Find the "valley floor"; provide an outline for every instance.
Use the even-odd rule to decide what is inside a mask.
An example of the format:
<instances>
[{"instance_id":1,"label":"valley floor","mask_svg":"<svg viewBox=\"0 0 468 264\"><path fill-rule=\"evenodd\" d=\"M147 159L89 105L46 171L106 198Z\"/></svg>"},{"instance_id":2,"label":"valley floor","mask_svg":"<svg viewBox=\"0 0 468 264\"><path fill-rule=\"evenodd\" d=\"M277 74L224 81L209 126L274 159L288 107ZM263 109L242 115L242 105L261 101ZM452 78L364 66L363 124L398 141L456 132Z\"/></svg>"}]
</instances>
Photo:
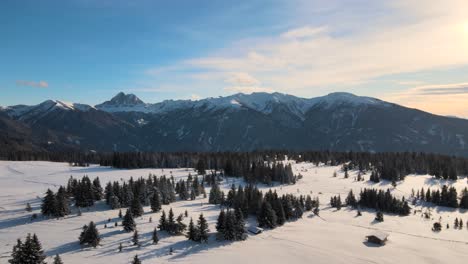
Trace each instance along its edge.
<instances>
[{"instance_id":1,"label":"valley floor","mask_svg":"<svg viewBox=\"0 0 468 264\"><path fill-rule=\"evenodd\" d=\"M211 234L209 243L203 244L188 241L184 236L169 236L160 231L160 242L156 245L151 245L151 232L157 225L161 213L151 213L148 206L143 217L136 219L142 247L132 246L131 240L132 234L124 232L121 227L113 227L113 222L118 221L118 210L111 210L101 201L89 211L83 210L82 216L77 216L75 208L71 215L61 220L40 218L31 222L30 218L33 213L40 213L41 199L48 188L56 190L60 184L65 186L71 174L77 179L87 174L90 178L99 177L103 186L109 181L119 181L151 174L173 176L178 179L187 177L189 173L195 174L192 169L153 169L121 170L93 165L87 168L71 167L65 163L37 162L12 162L0 161L0 263L7 263L17 238L24 238L28 232L37 234L48 256L60 254L65 264L90 263L129 263L136 253L144 263L296 263L465 263L468 256L468 229L456 230L452 228L455 218L462 218L466 224L468 217L467 211L440 207L411 206L418 211L405 217L385 214L385 221L381 223L374 222L375 212L363 210L361 217L356 217L356 210L344 208L339 211L329 207L330 196L340 194L343 201L351 188L357 196L363 187L390 189L394 195L409 197L412 189L438 188L444 184L455 186L459 192L468 185L466 177L455 182L437 181L426 175L411 175L394 188L388 183L373 184L368 181L355 182L355 172L351 172L349 179L344 179L340 167L318 166L308 163L293 164L294 171L304 176L297 184L285 186L260 186L264 191L274 187L279 193L307 194L320 199L320 218L307 211L301 219L272 230L268 230L259 235L250 235L246 241L229 243L216 241L214 237L216 220L221 207L208 204L206 198L198 198L193 201L180 201L162 207L167 211L171 206L177 215L187 210L190 217L197 218L201 212L207 218ZM79 247L78 239L82 225L95 221L102 237L101 246L95 249ZM390 234L388 243L381 247L365 243L365 236L378 229ZM233 183L242 184L240 179L231 178L223 182L222 188L227 191ZM431 232L432 226L440 217L444 229L438 233ZM426 220L421 216L426 210L430 210L432 219ZM30 202L34 212L25 212L25 205ZM123 252L117 252L120 242L124 247ZM112 218L108 228L104 228L108 218ZM255 224L255 219L249 219L249 224ZM332 177L336 170L338 177ZM448 222L451 228L444 228ZM169 254L171 247L175 252ZM370 175L364 175L367 181ZM150 216L154 222L149 223Z\"/></svg>"}]
</instances>

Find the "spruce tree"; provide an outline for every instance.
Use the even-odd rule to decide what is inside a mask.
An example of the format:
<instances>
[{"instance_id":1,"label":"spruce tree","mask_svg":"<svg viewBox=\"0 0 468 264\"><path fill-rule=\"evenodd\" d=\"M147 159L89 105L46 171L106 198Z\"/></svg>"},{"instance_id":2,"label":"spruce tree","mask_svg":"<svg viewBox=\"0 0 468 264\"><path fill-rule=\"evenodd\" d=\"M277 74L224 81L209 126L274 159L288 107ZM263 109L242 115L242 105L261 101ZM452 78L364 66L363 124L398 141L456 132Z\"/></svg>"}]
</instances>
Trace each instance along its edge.
<instances>
[{"instance_id":1,"label":"spruce tree","mask_svg":"<svg viewBox=\"0 0 468 264\"><path fill-rule=\"evenodd\" d=\"M63 261L62 261L60 256L58 255L60 254L56 254L56 256L54 258L53 264L63 264Z\"/></svg>"},{"instance_id":2,"label":"spruce tree","mask_svg":"<svg viewBox=\"0 0 468 264\"><path fill-rule=\"evenodd\" d=\"M151 206L151 210L154 212L159 212L161 209L161 200L159 195L159 191L155 190L155 192L154 192L150 202Z\"/></svg>"},{"instance_id":3,"label":"spruce tree","mask_svg":"<svg viewBox=\"0 0 468 264\"><path fill-rule=\"evenodd\" d=\"M136 227L136 223L135 222L131 211L129 210L131 209L127 209L126 213L122 222L122 225L125 231L128 232L134 231Z\"/></svg>"},{"instance_id":4,"label":"spruce tree","mask_svg":"<svg viewBox=\"0 0 468 264\"><path fill-rule=\"evenodd\" d=\"M224 210L221 210L217 219L216 228L216 229L218 233L217 238L219 239L224 237L224 234L226 222L226 214Z\"/></svg>"},{"instance_id":5,"label":"spruce tree","mask_svg":"<svg viewBox=\"0 0 468 264\"><path fill-rule=\"evenodd\" d=\"M135 230L133 234L133 235L132 239L133 245L139 246L139 235L137 230Z\"/></svg>"},{"instance_id":6,"label":"spruce tree","mask_svg":"<svg viewBox=\"0 0 468 264\"><path fill-rule=\"evenodd\" d=\"M235 210L235 216L236 218L234 230L235 234L235 240L243 240L245 236L245 223L242 211L239 208Z\"/></svg>"},{"instance_id":7,"label":"spruce tree","mask_svg":"<svg viewBox=\"0 0 468 264\"><path fill-rule=\"evenodd\" d=\"M356 208L357 206L357 201L352 190L352 188L349 192L347 197L345 201L347 206L352 206L350 207Z\"/></svg>"},{"instance_id":8,"label":"spruce tree","mask_svg":"<svg viewBox=\"0 0 468 264\"><path fill-rule=\"evenodd\" d=\"M130 209L134 217L139 217L143 215L143 208L138 197L134 197L134 199L132 200Z\"/></svg>"},{"instance_id":9,"label":"spruce tree","mask_svg":"<svg viewBox=\"0 0 468 264\"><path fill-rule=\"evenodd\" d=\"M95 248L98 246L101 239L98 231L93 221L92 221L88 224L90 225L85 225L81 234L80 233L79 241L81 245L87 245L91 246Z\"/></svg>"},{"instance_id":10,"label":"spruce tree","mask_svg":"<svg viewBox=\"0 0 468 264\"><path fill-rule=\"evenodd\" d=\"M164 210L163 210L160 218L158 228L162 231L167 231L167 223L166 214Z\"/></svg>"},{"instance_id":11,"label":"spruce tree","mask_svg":"<svg viewBox=\"0 0 468 264\"><path fill-rule=\"evenodd\" d=\"M159 242L159 238L157 233L157 229L155 227L152 234L152 238L153 244L157 244Z\"/></svg>"},{"instance_id":12,"label":"spruce tree","mask_svg":"<svg viewBox=\"0 0 468 264\"><path fill-rule=\"evenodd\" d=\"M175 234L179 235L183 233L186 229L187 225L183 223L183 216L182 214L177 217L176 222Z\"/></svg>"},{"instance_id":13,"label":"spruce tree","mask_svg":"<svg viewBox=\"0 0 468 264\"><path fill-rule=\"evenodd\" d=\"M54 216L56 213L56 198L54 192L49 189L48 189L44 198L43 197L43 202L41 207L41 211L43 215L48 216Z\"/></svg>"},{"instance_id":14,"label":"spruce tree","mask_svg":"<svg viewBox=\"0 0 468 264\"><path fill-rule=\"evenodd\" d=\"M142 263L138 257L138 255L135 255L134 260L133 258L132 264L141 264Z\"/></svg>"},{"instance_id":15,"label":"spruce tree","mask_svg":"<svg viewBox=\"0 0 468 264\"><path fill-rule=\"evenodd\" d=\"M384 217L382 212L378 211L376 214L375 220L379 222L383 222L384 221Z\"/></svg>"},{"instance_id":16,"label":"spruce tree","mask_svg":"<svg viewBox=\"0 0 468 264\"><path fill-rule=\"evenodd\" d=\"M29 212L33 211L32 210L32 208L30 204L31 203L27 203L26 207L26 211Z\"/></svg>"},{"instance_id":17,"label":"spruce tree","mask_svg":"<svg viewBox=\"0 0 468 264\"><path fill-rule=\"evenodd\" d=\"M17 242L15 246L13 246L11 257L11 258L9 261L10 264L21 264L25 263L25 260L23 250L23 244L21 240L17 238Z\"/></svg>"},{"instance_id":18,"label":"spruce tree","mask_svg":"<svg viewBox=\"0 0 468 264\"><path fill-rule=\"evenodd\" d=\"M191 217L188 229L187 238L192 241L199 241L199 233L197 228L194 223L192 218Z\"/></svg>"},{"instance_id":19,"label":"spruce tree","mask_svg":"<svg viewBox=\"0 0 468 264\"><path fill-rule=\"evenodd\" d=\"M56 197L55 214L53 214L57 217L63 217L69 214L70 213L68 197L67 196L65 189L61 186L58 191Z\"/></svg>"},{"instance_id":20,"label":"spruce tree","mask_svg":"<svg viewBox=\"0 0 468 264\"><path fill-rule=\"evenodd\" d=\"M198 232L198 234L199 232L197 241L203 242L207 242L208 240L208 232L209 232L208 228L208 224L206 220L203 215L204 214L200 214L197 225Z\"/></svg>"},{"instance_id":21,"label":"spruce tree","mask_svg":"<svg viewBox=\"0 0 468 264\"><path fill-rule=\"evenodd\" d=\"M277 224L277 219L276 215L268 201L263 201L260 211L257 217L257 220L260 227L274 228Z\"/></svg>"}]
</instances>

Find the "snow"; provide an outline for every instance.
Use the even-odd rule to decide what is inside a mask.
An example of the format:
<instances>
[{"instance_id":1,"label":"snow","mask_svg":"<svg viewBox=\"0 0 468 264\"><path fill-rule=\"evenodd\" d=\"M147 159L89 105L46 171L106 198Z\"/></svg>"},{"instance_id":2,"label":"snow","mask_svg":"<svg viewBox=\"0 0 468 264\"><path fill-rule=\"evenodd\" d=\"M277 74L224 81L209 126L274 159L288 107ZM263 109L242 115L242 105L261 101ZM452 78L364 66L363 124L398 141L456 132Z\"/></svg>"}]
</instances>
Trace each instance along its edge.
<instances>
[{"instance_id":1,"label":"snow","mask_svg":"<svg viewBox=\"0 0 468 264\"><path fill-rule=\"evenodd\" d=\"M409 175L394 188L388 182L372 183L367 181L355 182L356 172L351 170L349 179L344 179L341 167L318 166L308 163L293 164L294 171L304 176L296 185L273 186L279 193L308 194L319 197L321 204L320 218L308 212L299 220L273 230L266 230L258 235L249 235L246 241L229 243L215 241L214 236L216 218L219 212L219 206L206 204L208 200L200 197L193 201L179 201L163 208L167 211L171 206L177 215L187 210L190 217L197 217L202 212L208 220L211 236L208 244L199 244L189 241L183 236L169 237L161 231L159 245L151 245L151 232L157 224L160 213L151 213L147 206L144 216L136 220L142 246L138 248L130 245L132 234L121 231L121 227L103 229L108 218L112 219L110 226L116 221L118 210L111 210L102 202L80 216L75 213L63 219L38 219L32 222L28 221L32 213L40 213L40 198L48 188L56 189L67 182L71 174L78 179L85 174L92 178L99 177L103 185L109 181L119 181L133 177L145 177L150 174L174 176L176 180L186 177L193 169L152 169L122 170L94 165L87 167L71 167L65 163L37 162L14 162L0 161L0 263L7 263L11 249L17 238L24 238L28 232L36 232L48 256L60 254L66 264L90 263L129 263L131 258L137 253L144 263L280 263L392 263L465 263L468 256L468 230L445 229L446 222L452 226L455 217L462 218L466 223L468 216L467 211L440 207L425 207L418 205L416 210L431 210L433 220L426 220L421 217L421 212L404 217L385 214L385 221L381 223L374 222L375 212L371 210L363 210L361 217L356 217L356 211L344 208L339 211L328 207L330 196L340 194L343 201L350 188L357 194L364 187L390 189L394 195L409 197L412 189L429 188L438 188L445 184L451 185L460 190L467 186L467 178L460 179L456 182L436 180L427 175ZM90 221L95 221L102 237L101 246L95 249L81 248L78 244L78 237L82 226ZM386 245L381 247L365 243L365 237L374 231L388 233L389 237ZM226 190L233 184L244 184L240 178L230 178L223 182L221 187ZM432 224L442 216L443 231L436 233L431 231ZM24 211L26 202L31 202L34 211L30 213ZM123 243L124 249L120 254L117 250L119 243ZM171 247L175 250L172 255L167 254ZM271 186L259 186L264 191ZM149 216L154 220L151 224L148 220ZM250 225L254 223L254 219L249 219ZM336 170L338 177L332 176Z\"/></svg>"},{"instance_id":2,"label":"snow","mask_svg":"<svg viewBox=\"0 0 468 264\"><path fill-rule=\"evenodd\" d=\"M166 100L162 102L153 104L144 103L133 95L119 94L111 100L96 106L98 109L109 112L139 112L159 114L180 109L197 108L207 111L248 108L266 114L272 113L274 104L283 104L293 113L301 118L311 108L315 106L327 107L328 108L341 104L347 104L354 107L359 106L376 105L389 106L390 104L374 98L357 96L349 93L332 93L325 96L308 99L280 93L271 93L257 92L259 93L246 94L240 93L224 97L208 98L194 101L190 100ZM131 99L127 96L133 96Z\"/></svg>"}]
</instances>

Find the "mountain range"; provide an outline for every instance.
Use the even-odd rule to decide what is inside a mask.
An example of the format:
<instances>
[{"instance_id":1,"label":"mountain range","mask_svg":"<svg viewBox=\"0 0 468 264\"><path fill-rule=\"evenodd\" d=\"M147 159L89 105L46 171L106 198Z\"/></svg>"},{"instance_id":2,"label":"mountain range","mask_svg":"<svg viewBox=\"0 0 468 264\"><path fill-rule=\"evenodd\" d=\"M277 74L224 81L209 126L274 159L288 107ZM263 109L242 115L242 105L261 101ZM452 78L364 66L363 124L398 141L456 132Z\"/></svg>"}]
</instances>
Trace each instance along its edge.
<instances>
[{"instance_id":1,"label":"mountain range","mask_svg":"<svg viewBox=\"0 0 468 264\"><path fill-rule=\"evenodd\" d=\"M379 152L384 151L407 151L430 152L454 155L468 156L466 141L468 136L468 120L436 115L369 97L358 96L348 93L332 93L325 96L307 99L279 93L269 93L237 94L229 96L196 100L167 100L156 104L145 103L133 94L126 94L121 92L110 100L94 106L53 100L49 100L37 105L17 105L0 108L0 147L5 150L24 150L47 151L70 149L85 151L247 151L267 149L361 151Z\"/></svg>"}]
</instances>

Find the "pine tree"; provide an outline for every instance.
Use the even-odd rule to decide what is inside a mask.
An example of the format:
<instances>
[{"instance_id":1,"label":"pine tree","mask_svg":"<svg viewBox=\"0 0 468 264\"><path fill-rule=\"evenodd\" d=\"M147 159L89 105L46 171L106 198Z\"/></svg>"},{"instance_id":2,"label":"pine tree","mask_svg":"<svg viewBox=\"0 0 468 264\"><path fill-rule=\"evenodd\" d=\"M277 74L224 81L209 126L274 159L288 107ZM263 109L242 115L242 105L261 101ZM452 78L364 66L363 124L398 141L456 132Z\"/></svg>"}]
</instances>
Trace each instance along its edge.
<instances>
[{"instance_id":1,"label":"pine tree","mask_svg":"<svg viewBox=\"0 0 468 264\"><path fill-rule=\"evenodd\" d=\"M128 232L134 231L136 227L136 223L135 222L131 211L129 210L131 209L127 209L126 213L122 222L122 225L125 231Z\"/></svg>"},{"instance_id":2,"label":"pine tree","mask_svg":"<svg viewBox=\"0 0 468 264\"><path fill-rule=\"evenodd\" d=\"M357 201L352 190L352 188L349 192L347 197L345 201L347 206L352 206L350 207L356 208L357 206Z\"/></svg>"},{"instance_id":3,"label":"pine tree","mask_svg":"<svg viewBox=\"0 0 468 264\"><path fill-rule=\"evenodd\" d=\"M20 239L17 240L17 244L13 247L12 253L12 257L9 261L10 264L45 264L45 259L46 257L43 252L41 244L38 238L35 234L32 237L29 233L26 238L23 244Z\"/></svg>"},{"instance_id":4,"label":"pine tree","mask_svg":"<svg viewBox=\"0 0 468 264\"><path fill-rule=\"evenodd\" d=\"M117 196L113 195L109 197L109 205L111 208L112 209L117 209L121 207L120 201L119 200Z\"/></svg>"},{"instance_id":5,"label":"pine tree","mask_svg":"<svg viewBox=\"0 0 468 264\"><path fill-rule=\"evenodd\" d=\"M60 256L57 254L56 255L54 258L53 264L63 264L63 261L62 261Z\"/></svg>"},{"instance_id":6,"label":"pine tree","mask_svg":"<svg viewBox=\"0 0 468 264\"><path fill-rule=\"evenodd\" d=\"M132 238L133 245L139 246L139 235L137 230L135 230Z\"/></svg>"},{"instance_id":7,"label":"pine tree","mask_svg":"<svg viewBox=\"0 0 468 264\"><path fill-rule=\"evenodd\" d=\"M199 231L196 226L195 226L192 218L191 217L188 229L187 238L192 241L199 241Z\"/></svg>"},{"instance_id":8,"label":"pine tree","mask_svg":"<svg viewBox=\"0 0 468 264\"><path fill-rule=\"evenodd\" d=\"M153 244L157 244L159 242L159 238L157 233L157 229L155 227L152 234L152 238Z\"/></svg>"},{"instance_id":9,"label":"pine tree","mask_svg":"<svg viewBox=\"0 0 468 264\"><path fill-rule=\"evenodd\" d=\"M56 213L56 198L54 192L49 189L48 189L44 198L43 197L43 202L41 207L41 211L43 215L50 216L54 216Z\"/></svg>"},{"instance_id":10,"label":"pine tree","mask_svg":"<svg viewBox=\"0 0 468 264\"><path fill-rule=\"evenodd\" d=\"M166 214L164 210L163 210L160 218L158 228L162 231L167 231L167 223Z\"/></svg>"},{"instance_id":11,"label":"pine tree","mask_svg":"<svg viewBox=\"0 0 468 264\"><path fill-rule=\"evenodd\" d=\"M98 231L95 224L91 221L88 225L83 226L83 230L81 234L80 233L79 241L81 245L88 245L94 247L94 248L98 246L101 239Z\"/></svg>"},{"instance_id":12,"label":"pine tree","mask_svg":"<svg viewBox=\"0 0 468 264\"><path fill-rule=\"evenodd\" d=\"M313 203L310 195L307 195L305 202L305 210L307 211L311 211L313 208Z\"/></svg>"},{"instance_id":13,"label":"pine tree","mask_svg":"<svg viewBox=\"0 0 468 264\"><path fill-rule=\"evenodd\" d=\"M32 208L30 204L31 203L27 203L26 207L26 211L29 212L33 211L32 210Z\"/></svg>"},{"instance_id":14,"label":"pine tree","mask_svg":"<svg viewBox=\"0 0 468 264\"><path fill-rule=\"evenodd\" d=\"M151 199L151 210L154 212L159 212L161 209L161 201L159 193L159 191L155 190Z\"/></svg>"},{"instance_id":15,"label":"pine tree","mask_svg":"<svg viewBox=\"0 0 468 264\"><path fill-rule=\"evenodd\" d=\"M121 220L123 216L122 214L122 211L120 208L118 216Z\"/></svg>"},{"instance_id":16,"label":"pine tree","mask_svg":"<svg viewBox=\"0 0 468 264\"><path fill-rule=\"evenodd\" d=\"M243 240L245 236L245 224L244 217L242 212L238 207L235 211L235 225L234 229L235 235L235 240Z\"/></svg>"},{"instance_id":17,"label":"pine tree","mask_svg":"<svg viewBox=\"0 0 468 264\"><path fill-rule=\"evenodd\" d=\"M198 233L199 231L198 237L198 241L203 242L207 242L208 240L208 224L206 220L203 215L204 214L200 214L197 225Z\"/></svg>"},{"instance_id":18,"label":"pine tree","mask_svg":"<svg viewBox=\"0 0 468 264\"><path fill-rule=\"evenodd\" d=\"M183 216L182 214L177 217L176 222L175 234L179 235L183 233L186 229L187 225L183 223Z\"/></svg>"},{"instance_id":19,"label":"pine tree","mask_svg":"<svg viewBox=\"0 0 468 264\"><path fill-rule=\"evenodd\" d=\"M272 228L276 227L277 222L277 218L275 213L272 208L269 202L265 201L263 201L260 211L257 217L257 220L260 227L263 227Z\"/></svg>"},{"instance_id":20,"label":"pine tree","mask_svg":"<svg viewBox=\"0 0 468 264\"><path fill-rule=\"evenodd\" d=\"M220 239L224 237L224 234L226 222L226 214L224 210L221 210L217 219L216 228L216 229L218 233L217 238Z\"/></svg>"},{"instance_id":21,"label":"pine tree","mask_svg":"<svg viewBox=\"0 0 468 264\"><path fill-rule=\"evenodd\" d=\"M138 257L138 255L135 255L134 260L133 258L132 264L141 264L142 263Z\"/></svg>"},{"instance_id":22,"label":"pine tree","mask_svg":"<svg viewBox=\"0 0 468 264\"><path fill-rule=\"evenodd\" d=\"M56 196L56 200L55 211L54 216L59 217L64 217L64 216L69 214L70 213L68 197L67 196L65 189L61 186L58 191Z\"/></svg>"},{"instance_id":23,"label":"pine tree","mask_svg":"<svg viewBox=\"0 0 468 264\"><path fill-rule=\"evenodd\" d=\"M376 213L376 215L375 220L379 222L383 222L384 220L383 213L379 211Z\"/></svg>"},{"instance_id":24,"label":"pine tree","mask_svg":"<svg viewBox=\"0 0 468 264\"><path fill-rule=\"evenodd\" d=\"M134 199L132 201L130 209L134 217L139 217L143 215L143 208L138 197L134 197Z\"/></svg>"},{"instance_id":25,"label":"pine tree","mask_svg":"<svg viewBox=\"0 0 468 264\"><path fill-rule=\"evenodd\" d=\"M9 261L10 264L22 264L24 263L23 248L23 244L21 240L19 239L17 239L17 244L14 246L13 247L12 251L11 258Z\"/></svg>"}]
</instances>

